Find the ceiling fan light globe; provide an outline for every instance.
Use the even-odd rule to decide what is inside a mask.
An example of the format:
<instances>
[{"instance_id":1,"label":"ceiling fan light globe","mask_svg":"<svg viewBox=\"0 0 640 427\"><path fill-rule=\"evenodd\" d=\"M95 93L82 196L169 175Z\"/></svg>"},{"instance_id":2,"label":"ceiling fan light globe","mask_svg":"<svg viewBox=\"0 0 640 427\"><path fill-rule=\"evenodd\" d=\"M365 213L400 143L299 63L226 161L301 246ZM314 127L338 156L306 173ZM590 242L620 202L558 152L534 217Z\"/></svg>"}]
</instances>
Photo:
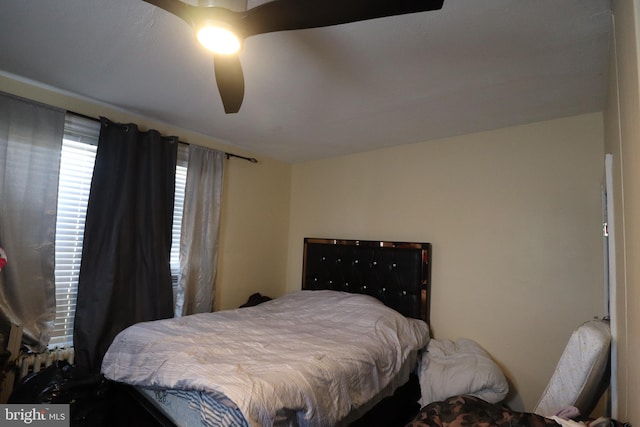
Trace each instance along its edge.
<instances>
[{"instance_id":1,"label":"ceiling fan light globe","mask_svg":"<svg viewBox=\"0 0 640 427\"><path fill-rule=\"evenodd\" d=\"M197 29L196 36L199 42L207 49L217 54L233 54L238 52L241 47L240 39L230 30L218 26L208 25Z\"/></svg>"}]
</instances>

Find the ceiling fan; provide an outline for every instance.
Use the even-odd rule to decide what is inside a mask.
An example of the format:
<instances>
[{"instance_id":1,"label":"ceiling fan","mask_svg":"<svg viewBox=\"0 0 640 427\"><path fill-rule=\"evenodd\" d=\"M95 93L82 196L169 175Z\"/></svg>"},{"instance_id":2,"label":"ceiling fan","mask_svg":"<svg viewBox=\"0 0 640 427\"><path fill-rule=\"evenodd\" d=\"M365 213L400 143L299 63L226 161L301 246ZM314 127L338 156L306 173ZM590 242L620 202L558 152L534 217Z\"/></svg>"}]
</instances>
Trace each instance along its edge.
<instances>
[{"instance_id":1,"label":"ceiling fan","mask_svg":"<svg viewBox=\"0 0 640 427\"><path fill-rule=\"evenodd\" d=\"M378 18L441 9L444 0L274 0L243 11L235 11L228 8L213 6L194 6L178 0L143 0L175 15L192 26L200 42L206 47L214 52L214 69L218 88L226 114L239 112L244 96L244 79L241 65L237 53L243 40L251 36L272 32L304 29L336 25ZM227 41L220 45L219 40Z\"/></svg>"}]
</instances>

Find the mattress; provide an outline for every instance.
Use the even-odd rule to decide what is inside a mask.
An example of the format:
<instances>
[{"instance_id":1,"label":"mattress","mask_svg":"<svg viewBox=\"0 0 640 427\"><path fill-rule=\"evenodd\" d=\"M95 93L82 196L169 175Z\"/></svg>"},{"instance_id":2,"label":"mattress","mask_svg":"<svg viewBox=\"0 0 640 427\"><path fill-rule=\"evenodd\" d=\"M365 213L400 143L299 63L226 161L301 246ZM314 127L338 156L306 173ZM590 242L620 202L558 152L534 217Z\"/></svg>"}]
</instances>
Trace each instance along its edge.
<instances>
[{"instance_id":1,"label":"mattress","mask_svg":"<svg viewBox=\"0 0 640 427\"><path fill-rule=\"evenodd\" d=\"M247 422L238 407L231 401L223 395L214 396L195 391L167 390L155 390L142 387L136 387L137 391L158 410L178 427L248 427ZM333 427L345 427L361 417L383 399L393 394L394 390L406 383L408 377L416 363L415 357L406 360L401 370L392 382L362 407L353 409L350 413ZM277 412L273 427L300 427L294 411L284 409Z\"/></svg>"},{"instance_id":2,"label":"mattress","mask_svg":"<svg viewBox=\"0 0 640 427\"><path fill-rule=\"evenodd\" d=\"M609 321L594 319L584 323L573 332L546 388L533 412L545 416L554 416L569 407L576 407L584 416L588 416L599 396L602 392L603 382L608 383L608 364L610 357L610 347L611 337Z\"/></svg>"}]
</instances>

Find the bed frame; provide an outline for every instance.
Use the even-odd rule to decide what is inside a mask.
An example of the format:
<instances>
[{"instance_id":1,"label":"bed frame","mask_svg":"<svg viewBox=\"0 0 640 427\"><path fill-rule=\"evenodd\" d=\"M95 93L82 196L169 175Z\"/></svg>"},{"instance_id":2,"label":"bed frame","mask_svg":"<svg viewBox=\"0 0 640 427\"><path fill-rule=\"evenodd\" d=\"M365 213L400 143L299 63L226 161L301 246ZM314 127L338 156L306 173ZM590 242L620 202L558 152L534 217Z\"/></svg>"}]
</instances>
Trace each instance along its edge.
<instances>
[{"instance_id":1,"label":"bed frame","mask_svg":"<svg viewBox=\"0 0 640 427\"><path fill-rule=\"evenodd\" d=\"M303 268L302 288L311 290L328 289L371 295L407 317L421 319L429 323L430 315L431 245L427 243L420 243L312 238L305 238Z\"/></svg>"},{"instance_id":2,"label":"bed frame","mask_svg":"<svg viewBox=\"0 0 640 427\"><path fill-rule=\"evenodd\" d=\"M322 290L326 289L366 294L376 297L386 305L406 316L423 320L429 323L429 316L431 265L431 244L420 243L312 238L305 238L303 267L302 290ZM419 410L418 402L420 391L417 377L412 374L409 382L397 390L395 394L382 400L359 419L349 427L375 427L404 426ZM118 424L124 427L154 426L173 427L174 423L132 386L114 385L117 406L121 409Z\"/></svg>"}]
</instances>

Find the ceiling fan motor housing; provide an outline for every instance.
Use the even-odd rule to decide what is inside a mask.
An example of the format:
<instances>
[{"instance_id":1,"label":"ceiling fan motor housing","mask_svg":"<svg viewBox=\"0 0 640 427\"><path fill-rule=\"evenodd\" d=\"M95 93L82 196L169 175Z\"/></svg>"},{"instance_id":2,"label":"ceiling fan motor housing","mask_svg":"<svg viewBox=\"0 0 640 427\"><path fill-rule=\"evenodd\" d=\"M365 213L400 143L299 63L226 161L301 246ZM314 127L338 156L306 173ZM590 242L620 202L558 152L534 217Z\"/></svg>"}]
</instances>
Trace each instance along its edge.
<instances>
[{"instance_id":1,"label":"ceiling fan motor housing","mask_svg":"<svg viewBox=\"0 0 640 427\"><path fill-rule=\"evenodd\" d=\"M247 0L196 0L195 6L202 7L218 7L228 9L237 12L243 12L247 10Z\"/></svg>"}]
</instances>

